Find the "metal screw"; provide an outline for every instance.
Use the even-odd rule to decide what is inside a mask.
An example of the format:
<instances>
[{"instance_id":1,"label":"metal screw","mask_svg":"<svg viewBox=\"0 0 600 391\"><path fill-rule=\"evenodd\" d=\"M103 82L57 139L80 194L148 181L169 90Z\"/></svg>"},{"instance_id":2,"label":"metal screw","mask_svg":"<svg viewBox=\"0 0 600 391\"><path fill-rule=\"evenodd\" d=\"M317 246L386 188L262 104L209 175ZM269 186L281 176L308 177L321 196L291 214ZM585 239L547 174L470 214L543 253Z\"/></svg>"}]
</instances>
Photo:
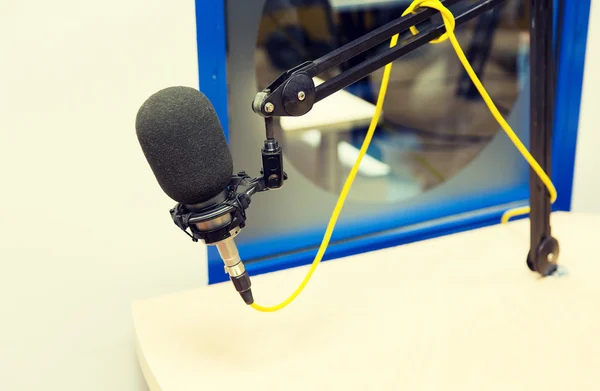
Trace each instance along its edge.
<instances>
[{"instance_id":1,"label":"metal screw","mask_svg":"<svg viewBox=\"0 0 600 391\"><path fill-rule=\"evenodd\" d=\"M552 263L554 259L554 255L555 254L552 253L548 254L547 258L548 262Z\"/></svg>"},{"instance_id":2,"label":"metal screw","mask_svg":"<svg viewBox=\"0 0 600 391\"><path fill-rule=\"evenodd\" d=\"M265 104L265 111L269 113L273 112L275 107L273 104L274 103L269 102Z\"/></svg>"},{"instance_id":3,"label":"metal screw","mask_svg":"<svg viewBox=\"0 0 600 391\"><path fill-rule=\"evenodd\" d=\"M299 91L298 94L298 99L299 101L303 101L305 98L305 92L303 91Z\"/></svg>"}]
</instances>

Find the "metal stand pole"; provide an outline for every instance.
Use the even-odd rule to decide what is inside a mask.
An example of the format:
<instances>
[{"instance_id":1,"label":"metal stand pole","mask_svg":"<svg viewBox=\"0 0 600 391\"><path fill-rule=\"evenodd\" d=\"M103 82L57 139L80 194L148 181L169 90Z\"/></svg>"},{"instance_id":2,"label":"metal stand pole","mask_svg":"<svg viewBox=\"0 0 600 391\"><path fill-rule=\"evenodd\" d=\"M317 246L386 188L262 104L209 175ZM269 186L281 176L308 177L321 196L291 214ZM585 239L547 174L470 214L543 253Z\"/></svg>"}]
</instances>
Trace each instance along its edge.
<instances>
[{"instance_id":1,"label":"metal stand pole","mask_svg":"<svg viewBox=\"0 0 600 391\"><path fill-rule=\"evenodd\" d=\"M530 49L530 68L531 90L530 113L530 145L531 153L547 174L551 176L552 133L554 114L555 90L555 81L553 39L553 0L531 0ZM551 210L550 196L546 188L532 169L530 175L530 203L531 245L527 261L528 267L544 276L548 276L556 271L559 252L559 245L557 240L551 236L550 218Z\"/></svg>"}]
</instances>

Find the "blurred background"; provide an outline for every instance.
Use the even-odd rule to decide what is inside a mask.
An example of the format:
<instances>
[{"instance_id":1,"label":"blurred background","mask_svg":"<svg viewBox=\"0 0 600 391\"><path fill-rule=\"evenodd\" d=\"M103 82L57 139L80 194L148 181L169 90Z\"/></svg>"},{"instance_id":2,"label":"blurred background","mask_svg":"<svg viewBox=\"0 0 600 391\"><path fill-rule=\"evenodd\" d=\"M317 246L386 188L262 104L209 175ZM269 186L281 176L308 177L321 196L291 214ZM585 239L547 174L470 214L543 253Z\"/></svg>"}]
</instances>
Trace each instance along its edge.
<instances>
[{"instance_id":1,"label":"blurred background","mask_svg":"<svg viewBox=\"0 0 600 391\"><path fill-rule=\"evenodd\" d=\"M416 196L442 183L457 174L485 148L500 129L458 61L451 44L427 45L394 62L381 121L350 198L370 202L396 202ZM411 1L403 0L373 1L340 0L267 0L264 5L256 39L255 66L257 91L266 87L282 72L304 62L316 59L382 25L400 17ZM383 69L319 103L332 111L341 111L346 115L337 123L328 122L327 114L318 108L321 121L317 118L309 124L292 118L276 119L278 134L290 163L304 176L323 189L338 194L356 157L372 115L380 86ZM463 49L495 102L505 117L509 115L528 77L528 1L509 0L505 4L457 28L456 32ZM318 77L325 80L367 59L388 48L389 40ZM420 28L442 21L437 16ZM456 13L469 4L451 8ZM362 101L347 97L348 93ZM411 33L405 33L399 39L405 38Z\"/></svg>"}]
</instances>

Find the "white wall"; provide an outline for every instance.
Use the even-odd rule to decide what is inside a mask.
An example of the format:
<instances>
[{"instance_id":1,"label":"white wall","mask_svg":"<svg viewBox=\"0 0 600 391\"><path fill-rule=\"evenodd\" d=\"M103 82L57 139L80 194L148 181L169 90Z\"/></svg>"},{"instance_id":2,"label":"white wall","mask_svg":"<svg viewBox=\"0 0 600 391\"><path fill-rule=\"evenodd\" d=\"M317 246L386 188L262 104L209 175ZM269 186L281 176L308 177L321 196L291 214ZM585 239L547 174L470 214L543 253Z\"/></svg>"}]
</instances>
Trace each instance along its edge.
<instances>
[{"instance_id":1,"label":"white wall","mask_svg":"<svg viewBox=\"0 0 600 391\"><path fill-rule=\"evenodd\" d=\"M162 193L150 171L135 137L134 120L138 107L153 92L170 85L198 86L194 0L105 0L97 3L78 0L30 1L7 0L0 7L0 245L0 390L146 390L134 354L130 308L132 300L200 286L207 281L205 248L188 240L171 222L167 211L174 203Z\"/></svg>"},{"instance_id":2,"label":"white wall","mask_svg":"<svg viewBox=\"0 0 600 391\"><path fill-rule=\"evenodd\" d=\"M600 108L600 50L600 4L596 1L592 1L590 15L587 44L585 70L580 119L578 134L572 208L575 211L600 213L600 121L597 116Z\"/></svg>"}]
</instances>

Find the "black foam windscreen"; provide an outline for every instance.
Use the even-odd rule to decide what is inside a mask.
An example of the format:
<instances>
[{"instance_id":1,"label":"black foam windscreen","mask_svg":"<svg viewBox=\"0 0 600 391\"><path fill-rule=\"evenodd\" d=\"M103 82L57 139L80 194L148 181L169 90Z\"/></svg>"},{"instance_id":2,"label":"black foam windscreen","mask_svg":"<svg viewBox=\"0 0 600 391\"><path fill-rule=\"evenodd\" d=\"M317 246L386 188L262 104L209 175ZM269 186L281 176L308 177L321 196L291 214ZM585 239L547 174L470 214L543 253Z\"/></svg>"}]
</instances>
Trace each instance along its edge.
<instances>
[{"instance_id":1,"label":"black foam windscreen","mask_svg":"<svg viewBox=\"0 0 600 391\"><path fill-rule=\"evenodd\" d=\"M214 197L224 190L230 182L233 171L233 160L218 117L211 103L206 96L196 89L188 87L170 87L159 91L148 98L139 109L136 119L136 133L144 154L160 186L169 197L182 204L196 204L204 202Z\"/></svg>"}]
</instances>

